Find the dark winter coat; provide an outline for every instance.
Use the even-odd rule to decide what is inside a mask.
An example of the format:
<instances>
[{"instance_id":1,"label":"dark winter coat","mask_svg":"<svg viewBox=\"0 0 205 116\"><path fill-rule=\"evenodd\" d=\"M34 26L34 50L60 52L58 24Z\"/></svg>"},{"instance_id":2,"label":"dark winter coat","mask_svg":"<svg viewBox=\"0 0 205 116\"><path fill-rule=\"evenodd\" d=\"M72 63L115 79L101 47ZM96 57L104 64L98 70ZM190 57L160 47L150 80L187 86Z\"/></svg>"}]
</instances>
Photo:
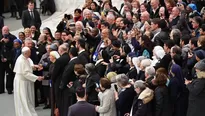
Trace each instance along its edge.
<instances>
[{"instance_id":1,"label":"dark winter coat","mask_svg":"<svg viewBox=\"0 0 205 116\"><path fill-rule=\"evenodd\" d=\"M194 80L189 84L188 83L187 87L189 91L189 103L188 107L187 116L205 116L205 109L204 111L205 103L205 78L198 78Z\"/></svg>"}]
</instances>

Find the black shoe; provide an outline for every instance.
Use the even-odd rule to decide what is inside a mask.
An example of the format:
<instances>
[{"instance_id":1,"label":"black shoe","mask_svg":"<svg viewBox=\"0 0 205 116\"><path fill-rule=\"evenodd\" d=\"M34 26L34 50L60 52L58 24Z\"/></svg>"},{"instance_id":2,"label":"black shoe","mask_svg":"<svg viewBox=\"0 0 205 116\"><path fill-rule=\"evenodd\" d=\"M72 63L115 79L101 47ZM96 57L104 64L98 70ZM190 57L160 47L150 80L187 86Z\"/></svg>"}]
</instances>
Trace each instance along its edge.
<instances>
[{"instance_id":1,"label":"black shoe","mask_svg":"<svg viewBox=\"0 0 205 116\"><path fill-rule=\"evenodd\" d=\"M13 94L13 92L12 91L8 91L8 94Z\"/></svg>"},{"instance_id":2,"label":"black shoe","mask_svg":"<svg viewBox=\"0 0 205 116\"><path fill-rule=\"evenodd\" d=\"M42 99L37 103L42 104L46 102L44 101L46 100Z\"/></svg>"},{"instance_id":3,"label":"black shoe","mask_svg":"<svg viewBox=\"0 0 205 116\"><path fill-rule=\"evenodd\" d=\"M48 105L47 105L42 109L47 109L52 108Z\"/></svg>"}]
</instances>

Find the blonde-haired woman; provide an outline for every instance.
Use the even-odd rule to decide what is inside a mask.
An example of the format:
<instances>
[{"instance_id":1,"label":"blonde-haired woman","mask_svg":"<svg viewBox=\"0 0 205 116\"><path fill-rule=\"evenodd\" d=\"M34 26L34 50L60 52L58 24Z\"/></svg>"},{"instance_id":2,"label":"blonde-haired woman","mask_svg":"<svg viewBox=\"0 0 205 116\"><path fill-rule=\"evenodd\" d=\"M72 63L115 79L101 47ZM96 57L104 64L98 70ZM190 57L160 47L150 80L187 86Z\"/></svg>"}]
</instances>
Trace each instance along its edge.
<instances>
[{"instance_id":1,"label":"blonde-haired woman","mask_svg":"<svg viewBox=\"0 0 205 116\"><path fill-rule=\"evenodd\" d=\"M24 29L25 37L26 38L32 38L31 28L30 30L30 28L26 28Z\"/></svg>"}]
</instances>

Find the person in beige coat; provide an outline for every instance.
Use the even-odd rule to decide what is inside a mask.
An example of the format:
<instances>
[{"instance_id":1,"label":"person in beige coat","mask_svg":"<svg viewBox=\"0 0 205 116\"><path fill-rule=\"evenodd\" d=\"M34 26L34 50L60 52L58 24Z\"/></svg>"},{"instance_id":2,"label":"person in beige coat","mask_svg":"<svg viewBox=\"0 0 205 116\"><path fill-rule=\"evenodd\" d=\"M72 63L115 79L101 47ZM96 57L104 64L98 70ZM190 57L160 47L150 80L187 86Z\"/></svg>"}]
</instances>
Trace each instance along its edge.
<instances>
[{"instance_id":1,"label":"person in beige coat","mask_svg":"<svg viewBox=\"0 0 205 116\"><path fill-rule=\"evenodd\" d=\"M100 87L101 93L100 91L98 95L100 102L100 106L96 106L96 110L100 115L101 116L117 116L115 102L114 92L111 88L111 83L109 79L107 78L101 78L100 83Z\"/></svg>"}]
</instances>

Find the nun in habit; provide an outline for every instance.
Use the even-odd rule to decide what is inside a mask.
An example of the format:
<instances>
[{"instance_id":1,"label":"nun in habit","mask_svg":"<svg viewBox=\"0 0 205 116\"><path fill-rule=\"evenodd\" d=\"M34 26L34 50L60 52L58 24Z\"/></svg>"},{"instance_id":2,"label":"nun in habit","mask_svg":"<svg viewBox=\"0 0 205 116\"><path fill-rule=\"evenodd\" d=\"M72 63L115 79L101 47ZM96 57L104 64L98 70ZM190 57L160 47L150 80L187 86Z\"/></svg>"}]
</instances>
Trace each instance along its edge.
<instances>
[{"instance_id":1,"label":"nun in habit","mask_svg":"<svg viewBox=\"0 0 205 116\"><path fill-rule=\"evenodd\" d=\"M39 77L33 74L33 69L39 69L41 68L37 65L34 65L31 59L29 58L31 53L30 49L28 47L24 47L22 50L22 54L18 57L16 63L14 67L15 76L14 83L14 100L15 110L16 116L38 116L35 110L34 89L34 83L37 79L39 81L43 80L43 77Z\"/></svg>"}]
</instances>

